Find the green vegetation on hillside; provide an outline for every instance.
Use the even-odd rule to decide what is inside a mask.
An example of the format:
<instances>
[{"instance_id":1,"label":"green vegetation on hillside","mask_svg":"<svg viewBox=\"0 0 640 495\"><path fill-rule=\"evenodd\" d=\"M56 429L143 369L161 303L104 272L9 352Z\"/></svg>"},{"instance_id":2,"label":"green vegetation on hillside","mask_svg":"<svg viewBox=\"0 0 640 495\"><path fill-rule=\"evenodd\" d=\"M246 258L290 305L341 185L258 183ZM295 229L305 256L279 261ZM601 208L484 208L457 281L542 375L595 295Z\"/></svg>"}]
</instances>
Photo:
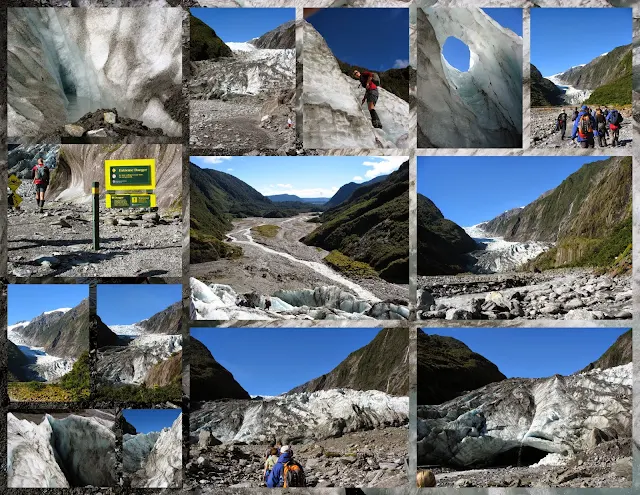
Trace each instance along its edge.
<instances>
[{"instance_id":1,"label":"green vegetation on hillside","mask_svg":"<svg viewBox=\"0 0 640 495\"><path fill-rule=\"evenodd\" d=\"M558 105L562 103L561 99L562 91L554 83L549 80L544 78L537 68L532 64L530 64L530 74L531 86L530 99L532 107L540 107Z\"/></svg>"},{"instance_id":2,"label":"green vegetation on hillside","mask_svg":"<svg viewBox=\"0 0 640 495\"><path fill-rule=\"evenodd\" d=\"M362 262L353 260L339 251L337 250L332 250L324 259L325 262L336 270L342 273L349 277L366 278L378 278L378 274L369 264Z\"/></svg>"},{"instance_id":3,"label":"green vegetation on hillside","mask_svg":"<svg viewBox=\"0 0 640 495\"><path fill-rule=\"evenodd\" d=\"M161 387L148 387L144 384L140 385L129 385L117 386L101 385L96 394L96 399L105 401L124 402L155 403L154 404L169 402L181 402L182 398L181 382L175 382L167 386Z\"/></svg>"},{"instance_id":4,"label":"green vegetation on hillside","mask_svg":"<svg viewBox=\"0 0 640 495\"><path fill-rule=\"evenodd\" d=\"M321 247L329 251L337 250L354 260L367 263L377 271L380 277L388 281L399 283L408 283L409 233L409 183L408 162L405 162L399 169L391 174L383 181L358 188L352 194L347 201L324 212L320 218L321 225L301 240L305 243Z\"/></svg>"},{"instance_id":5,"label":"green vegetation on hillside","mask_svg":"<svg viewBox=\"0 0 640 495\"><path fill-rule=\"evenodd\" d=\"M359 66L355 66L338 60L338 63L342 72L348 76L352 77L354 70L374 72L377 72L380 78L380 87L392 93L405 101L409 102L409 84L411 71L412 69L408 67L401 69L392 69L382 72L375 71Z\"/></svg>"},{"instance_id":6,"label":"green vegetation on hillside","mask_svg":"<svg viewBox=\"0 0 640 495\"><path fill-rule=\"evenodd\" d=\"M275 225L266 224L257 226L251 228L251 232L258 235L263 237L272 238L276 237L278 233L281 229L279 226Z\"/></svg>"},{"instance_id":7,"label":"green vegetation on hillside","mask_svg":"<svg viewBox=\"0 0 640 495\"><path fill-rule=\"evenodd\" d=\"M632 53L630 50L623 58L616 69L620 75L620 77L595 89L585 103L596 105L619 106L632 105L632 79L633 75L632 64Z\"/></svg>"},{"instance_id":8,"label":"green vegetation on hillside","mask_svg":"<svg viewBox=\"0 0 640 495\"><path fill-rule=\"evenodd\" d=\"M221 57L229 57L233 56L232 50L216 35L215 31L202 21L190 14L190 60L195 61L214 59Z\"/></svg>"},{"instance_id":9,"label":"green vegetation on hillside","mask_svg":"<svg viewBox=\"0 0 640 495\"><path fill-rule=\"evenodd\" d=\"M591 363L581 370L579 372L586 372L598 368L603 370L627 364L631 362L633 357L632 330L630 329L620 336L612 346L608 348L602 356L597 360Z\"/></svg>"}]
</instances>

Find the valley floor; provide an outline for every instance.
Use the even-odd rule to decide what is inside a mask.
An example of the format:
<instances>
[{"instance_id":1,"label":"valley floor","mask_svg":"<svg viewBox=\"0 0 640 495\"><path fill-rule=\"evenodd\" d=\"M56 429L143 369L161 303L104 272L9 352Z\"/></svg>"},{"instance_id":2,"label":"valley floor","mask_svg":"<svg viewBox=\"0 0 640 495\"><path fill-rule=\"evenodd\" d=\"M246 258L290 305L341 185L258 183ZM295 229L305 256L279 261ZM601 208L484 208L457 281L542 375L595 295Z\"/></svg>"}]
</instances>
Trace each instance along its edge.
<instances>
[{"instance_id":1,"label":"valley floor","mask_svg":"<svg viewBox=\"0 0 640 495\"><path fill-rule=\"evenodd\" d=\"M194 147L204 147L230 154L239 154L269 150L273 151L278 150L283 153L295 148L295 129L286 127L290 117L295 127L295 111L292 106L283 104L276 107L272 114L267 114L266 119L262 120L265 115L261 115L261 108L263 103L254 97L236 97L232 101L214 100L190 100L190 144Z\"/></svg>"},{"instance_id":2,"label":"valley floor","mask_svg":"<svg viewBox=\"0 0 640 495\"><path fill-rule=\"evenodd\" d=\"M303 244L300 239L315 229L318 224L307 222L311 215L306 214L287 219L269 218L249 218L236 221L232 232L228 234L228 242L242 246L243 256L238 259L231 260L227 259L193 265L190 266L190 276L205 282L230 285L237 293L247 293L255 290L258 294L270 295L280 289L311 289L321 286L337 285L363 299L408 299L408 285L402 286L390 283L380 279L364 279L350 280L321 261L329 253L320 248ZM281 228L274 238L264 237L251 233L251 228L260 225L276 225Z\"/></svg>"},{"instance_id":3,"label":"valley floor","mask_svg":"<svg viewBox=\"0 0 640 495\"><path fill-rule=\"evenodd\" d=\"M591 451L580 454L562 463L554 464L544 464L518 467L511 466L485 469L474 469L458 471L444 468L430 468L435 474L438 487L578 487L582 488L597 487L623 488L632 486L632 460L630 448L630 438L617 441L604 442Z\"/></svg>"},{"instance_id":4,"label":"valley floor","mask_svg":"<svg viewBox=\"0 0 640 495\"><path fill-rule=\"evenodd\" d=\"M468 275L433 277L419 277L418 286L422 293L419 297L418 319L476 320L517 319L521 320L544 319L585 320L632 319L632 283L630 275L622 275L615 277L600 275L589 269L567 269L563 270L551 270L540 273L513 273L482 275Z\"/></svg>"},{"instance_id":5,"label":"valley floor","mask_svg":"<svg viewBox=\"0 0 640 495\"><path fill-rule=\"evenodd\" d=\"M308 486L320 487L351 487L367 486L378 487L392 487L404 485L407 481L406 459L408 458L407 443L407 428L400 427L385 428L346 434L341 437L328 439L301 445L293 445L294 458L303 465ZM184 488L235 487L265 487L262 478L264 456L270 445L229 445L209 446L202 449L197 445L190 446L190 459L186 465L187 473Z\"/></svg>"},{"instance_id":6,"label":"valley floor","mask_svg":"<svg viewBox=\"0 0 640 495\"><path fill-rule=\"evenodd\" d=\"M37 213L37 207L33 196L24 197L19 211L12 210L8 211L8 273L14 276L25 277L63 276L67 277L120 276L135 276L142 277L155 276L180 277L182 270L182 235L180 218L173 218L168 222L145 222L140 215L130 215L131 223L126 223L126 213L117 213L113 210L101 210L100 251L93 251L92 240L92 218L91 205L46 201L43 214ZM126 224L113 225L117 218L123 219Z\"/></svg>"},{"instance_id":7,"label":"valley floor","mask_svg":"<svg viewBox=\"0 0 640 495\"><path fill-rule=\"evenodd\" d=\"M573 106L568 105L564 107L531 108L531 146L535 147L571 149L581 149L580 145L577 140L573 141L571 139L572 130L574 122L571 121L571 112ZM612 140L611 131L607 141L608 145L604 148L599 148L597 137L595 147L590 151L600 150L607 154L621 147L626 149L627 151L632 144L633 136L633 121L628 112L623 111L622 114L625 119L620 127L619 147L615 148L611 146ZM563 108L566 110L569 118L564 140L561 139L561 132L555 131L557 117L561 112Z\"/></svg>"}]
</instances>

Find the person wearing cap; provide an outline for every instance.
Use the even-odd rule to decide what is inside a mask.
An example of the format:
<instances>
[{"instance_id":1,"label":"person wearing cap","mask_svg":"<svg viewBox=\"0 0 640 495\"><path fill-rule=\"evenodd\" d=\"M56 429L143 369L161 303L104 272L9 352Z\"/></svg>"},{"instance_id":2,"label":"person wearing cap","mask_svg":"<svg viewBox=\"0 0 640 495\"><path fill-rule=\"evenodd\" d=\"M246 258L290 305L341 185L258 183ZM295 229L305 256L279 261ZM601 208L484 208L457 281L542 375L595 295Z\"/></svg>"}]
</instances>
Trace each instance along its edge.
<instances>
[{"instance_id":1,"label":"person wearing cap","mask_svg":"<svg viewBox=\"0 0 640 495\"><path fill-rule=\"evenodd\" d=\"M282 487L284 483L284 465L293 460L293 449L288 445L283 445L280 450L280 455L277 462L273 467L266 481L266 485L270 488Z\"/></svg>"}]
</instances>

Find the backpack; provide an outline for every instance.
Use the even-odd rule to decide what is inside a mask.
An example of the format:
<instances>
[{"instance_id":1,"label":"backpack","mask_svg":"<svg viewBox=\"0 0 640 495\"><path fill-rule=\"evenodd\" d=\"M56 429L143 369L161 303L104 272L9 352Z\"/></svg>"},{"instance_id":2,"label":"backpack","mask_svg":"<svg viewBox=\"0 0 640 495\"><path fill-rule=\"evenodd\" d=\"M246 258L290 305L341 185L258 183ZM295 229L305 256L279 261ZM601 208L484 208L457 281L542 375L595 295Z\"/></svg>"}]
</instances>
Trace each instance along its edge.
<instances>
[{"instance_id":1,"label":"backpack","mask_svg":"<svg viewBox=\"0 0 640 495\"><path fill-rule=\"evenodd\" d=\"M301 465L295 461L292 460L284 464L283 475L284 484L283 485L284 488L293 487L306 487L305 475Z\"/></svg>"},{"instance_id":2,"label":"backpack","mask_svg":"<svg viewBox=\"0 0 640 495\"><path fill-rule=\"evenodd\" d=\"M376 86L380 86L380 79L378 74L374 72L373 74L372 72L372 81Z\"/></svg>"},{"instance_id":3,"label":"backpack","mask_svg":"<svg viewBox=\"0 0 640 495\"><path fill-rule=\"evenodd\" d=\"M43 167L37 167L35 173L35 178L43 181L44 182L49 182L49 169L45 166L41 166Z\"/></svg>"},{"instance_id":4,"label":"backpack","mask_svg":"<svg viewBox=\"0 0 640 495\"><path fill-rule=\"evenodd\" d=\"M580 136L584 138L589 134L593 132L591 121L591 117L586 113L580 118L579 125L579 132Z\"/></svg>"},{"instance_id":5,"label":"backpack","mask_svg":"<svg viewBox=\"0 0 640 495\"><path fill-rule=\"evenodd\" d=\"M622 115L616 110L612 110L610 113L611 115L611 119L609 119L614 125L618 125L622 123L623 119Z\"/></svg>"}]
</instances>

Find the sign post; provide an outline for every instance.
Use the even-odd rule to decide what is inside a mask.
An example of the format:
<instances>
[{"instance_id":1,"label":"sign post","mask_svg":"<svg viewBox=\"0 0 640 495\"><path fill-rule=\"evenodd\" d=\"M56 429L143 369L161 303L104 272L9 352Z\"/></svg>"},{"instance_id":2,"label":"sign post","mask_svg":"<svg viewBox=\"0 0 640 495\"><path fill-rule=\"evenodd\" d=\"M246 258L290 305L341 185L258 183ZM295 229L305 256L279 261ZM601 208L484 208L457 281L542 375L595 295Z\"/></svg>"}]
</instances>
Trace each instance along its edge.
<instances>
[{"instance_id":1,"label":"sign post","mask_svg":"<svg viewBox=\"0 0 640 495\"><path fill-rule=\"evenodd\" d=\"M97 251L99 248L100 241L99 236L99 182L93 182L92 186L93 208L93 249Z\"/></svg>"}]
</instances>

